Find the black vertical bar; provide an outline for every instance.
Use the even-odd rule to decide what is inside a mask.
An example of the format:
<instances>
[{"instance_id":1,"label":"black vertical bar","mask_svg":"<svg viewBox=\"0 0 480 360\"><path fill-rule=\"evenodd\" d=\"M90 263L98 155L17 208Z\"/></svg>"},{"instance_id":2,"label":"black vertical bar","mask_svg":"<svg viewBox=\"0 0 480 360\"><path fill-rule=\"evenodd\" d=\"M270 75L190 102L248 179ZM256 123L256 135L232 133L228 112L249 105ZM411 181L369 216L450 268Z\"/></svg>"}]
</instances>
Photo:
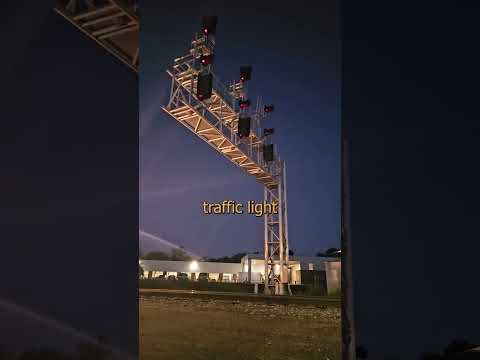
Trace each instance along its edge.
<instances>
[{"instance_id":1,"label":"black vertical bar","mask_svg":"<svg viewBox=\"0 0 480 360\"><path fill-rule=\"evenodd\" d=\"M353 310L353 295L352 272L351 238L350 229L350 205L349 168L348 143L346 139L342 137L341 152L341 241L342 255L341 270L342 304L342 356L343 360L353 360L356 358L355 353L355 332Z\"/></svg>"}]
</instances>

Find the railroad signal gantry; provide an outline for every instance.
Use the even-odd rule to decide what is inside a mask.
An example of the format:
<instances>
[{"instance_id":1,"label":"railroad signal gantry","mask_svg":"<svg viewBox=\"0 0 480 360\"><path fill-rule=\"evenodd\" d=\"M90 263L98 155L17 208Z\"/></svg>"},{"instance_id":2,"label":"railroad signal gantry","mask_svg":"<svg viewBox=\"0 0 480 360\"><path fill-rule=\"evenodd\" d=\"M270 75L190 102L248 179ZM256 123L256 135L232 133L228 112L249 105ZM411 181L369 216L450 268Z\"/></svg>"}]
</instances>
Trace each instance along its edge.
<instances>
[{"instance_id":1,"label":"railroad signal gantry","mask_svg":"<svg viewBox=\"0 0 480 360\"><path fill-rule=\"evenodd\" d=\"M285 162L275 155L273 145L268 143L268 135L273 135L273 129L264 129L262 134L262 119L275 108L271 105L262 106L260 99L252 112L247 96L247 82L251 80L252 66L240 67L240 80L227 86L218 79L213 70L216 24L216 17L203 17L201 34L196 34L192 41L190 51L185 55L174 60L174 64L167 72L171 78L170 98L163 110L235 165L256 178L264 187L264 198L267 203L280 203L278 214L264 214L264 244L265 266L264 274L265 292L284 295L288 287L288 224L286 180L286 169Z\"/></svg>"}]
</instances>

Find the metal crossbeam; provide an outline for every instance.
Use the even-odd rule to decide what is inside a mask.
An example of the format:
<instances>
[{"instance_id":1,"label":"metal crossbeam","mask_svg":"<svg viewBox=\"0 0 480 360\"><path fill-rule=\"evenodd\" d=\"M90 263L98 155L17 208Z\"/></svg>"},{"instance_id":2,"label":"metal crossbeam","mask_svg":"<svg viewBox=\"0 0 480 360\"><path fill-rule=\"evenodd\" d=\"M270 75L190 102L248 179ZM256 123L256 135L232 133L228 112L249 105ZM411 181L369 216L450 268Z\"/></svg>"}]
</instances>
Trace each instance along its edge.
<instances>
[{"instance_id":1,"label":"metal crossbeam","mask_svg":"<svg viewBox=\"0 0 480 360\"><path fill-rule=\"evenodd\" d=\"M138 73L139 60L139 25L138 12L136 1L130 0L99 0L95 1L79 0L59 0L54 10L97 43L128 66L133 70Z\"/></svg>"},{"instance_id":2,"label":"metal crossbeam","mask_svg":"<svg viewBox=\"0 0 480 360\"><path fill-rule=\"evenodd\" d=\"M196 96L197 78L200 70L195 67L195 55L199 53L207 53L213 51L203 38L195 38L192 43L192 49L188 55L175 59L173 67L167 71L172 80L170 98L168 104L162 109L224 156L233 163L251 175L255 176L265 186L272 187L277 186L278 168L269 164L264 163L261 154L262 139L253 131L248 139L239 139L237 132L239 114L235 108L235 97L230 94L227 89L214 75L215 80L211 98L201 102Z\"/></svg>"},{"instance_id":3,"label":"metal crossbeam","mask_svg":"<svg viewBox=\"0 0 480 360\"><path fill-rule=\"evenodd\" d=\"M199 111L193 108L194 106L186 100L187 97L185 93L182 99L178 99L178 105L172 105L161 108L181 124L187 128L234 164L250 174L255 176L261 183L267 186L275 186L277 182L276 178L262 165L252 160L248 154L248 146L240 142L237 135L228 127L221 122L212 121L207 112L207 107L203 108ZM181 93L186 90L179 85L177 97L182 97ZM192 102L198 102L198 100L191 97ZM182 115L186 113L189 115Z\"/></svg>"}]
</instances>

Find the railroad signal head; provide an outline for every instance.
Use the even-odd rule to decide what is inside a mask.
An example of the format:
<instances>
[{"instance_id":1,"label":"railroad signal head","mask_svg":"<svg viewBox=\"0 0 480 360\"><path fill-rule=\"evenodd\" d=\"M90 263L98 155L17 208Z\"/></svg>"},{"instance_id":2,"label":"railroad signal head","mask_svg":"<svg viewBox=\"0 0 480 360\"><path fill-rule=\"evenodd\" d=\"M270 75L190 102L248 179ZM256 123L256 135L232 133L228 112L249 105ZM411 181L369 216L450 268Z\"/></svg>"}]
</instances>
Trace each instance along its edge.
<instances>
[{"instance_id":1,"label":"railroad signal head","mask_svg":"<svg viewBox=\"0 0 480 360\"><path fill-rule=\"evenodd\" d=\"M274 106L272 105L268 105L264 106L264 112L267 113L273 112L274 108Z\"/></svg>"},{"instance_id":2,"label":"railroad signal head","mask_svg":"<svg viewBox=\"0 0 480 360\"><path fill-rule=\"evenodd\" d=\"M245 82L251 79L252 67L253 66L242 66L240 69L240 80L241 82Z\"/></svg>"},{"instance_id":3,"label":"railroad signal head","mask_svg":"<svg viewBox=\"0 0 480 360\"><path fill-rule=\"evenodd\" d=\"M265 162L270 162L274 160L274 151L273 144L269 144L267 145L263 145L263 158Z\"/></svg>"},{"instance_id":4,"label":"railroad signal head","mask_svg":"<svg viewBox=\"0 0 480 360\"><path fill-rule=\"evenodd\" d=\"M213 78L212 74L201 74L198 76L197 85L197 96L200 101L210 98L212 94L212 88Z\"/></svg>"},{"instance_id":5,"label":"railroad signal head","mask_svg":"<svg viewBox=\"0 0 480 360\"><path fill-rule=\"evenodd\" d=\"M213 63L213 54L209 54L211 55L201 55L199 59L201 65L205 66L209 65Z\"/></svg>"},{"instance_id":6,"label":"railroad signal head","mask_svg":"<svg viewBox=\"0 0 480 360\"><path fill-rule=\"evenodd\" d=\"M266 136L273 135L274 133L274 128L265 128L263 131L264 136Z\"/></svg>"},{"instance_id":7,"label":"railroad signal head","mask_svg":"<svg viewBox=\"0 0 480 360\"><path fill-rule=\"evenodd\" d=\"M202 19L202 33L205 35L214 35L216 31L217 20L217 16L203 16Z\"/></svg>"},{"instance_id":8,"label":"railroad signal head","mask_svg":"<svg viewBox=\"0 0 480 360\"><path fill-rule=\"evenodd\" d=\"M249 117L240 117L238 123L238 135L240 138L244 138L249 136L250 134L251 118Z\"/></svg>"},{"instance_id":9,"label":"railroad signal head","mask_svg":"<svg viewBox=\"0 0 480 360\"><path fill-rule=\"evenodd\" d=\"M239 107L242 109L248 108L250 104L250 101L248 100L239 100Z\"/></svg>"}]
</instances>

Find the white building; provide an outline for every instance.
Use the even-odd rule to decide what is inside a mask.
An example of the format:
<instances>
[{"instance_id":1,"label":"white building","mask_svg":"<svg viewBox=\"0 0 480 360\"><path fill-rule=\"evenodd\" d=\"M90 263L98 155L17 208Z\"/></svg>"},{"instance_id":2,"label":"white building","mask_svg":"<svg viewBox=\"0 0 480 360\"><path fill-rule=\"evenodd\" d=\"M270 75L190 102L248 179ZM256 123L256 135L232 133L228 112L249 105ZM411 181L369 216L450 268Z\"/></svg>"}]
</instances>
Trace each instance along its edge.
<instances>
[{"instance_id":1,"label":"white building","mask_svg":"<svg viewBox=\"0 0 480 360\"><path fill-rule=\"evenodd\" d=\"M339 258L321 257L289 256L288 272L289 284L314 284L316 276L320 277L317 281L321 282L325 282L328 292L331 293L340 289L341 279L341 262ZM243 272L248 282L255 283L259 283L263 282L263 276L265 269L264 260L263 256L256 254L248 254L241 260ZM279 276L280 265L274 266L274 272Z\"/></svg>"},{"instance_id":2,"label":"white building","mask_svg":"<svg viewBox=\"0 0 480 360\"><path fill-rule=\"evenodd\" d=\"M258 254L247 254L242 258L240 263L228 263L193 261L172 261L140 260L139 263L143 269L145 278L153 278L174 276L177 277L179 273L187 274L189 280L195 281L199 279L199 274L207 274L209 280L219 282L234 282L263 283L264 279L264 257ZM290 256L288 265L289 271L289 283L295 285L307 284L316 285L320 285L324 284L328 293L339 291L341 282L341 262L339 258ZM279 271L279 264L273 269L278 275Z\"/></svg>"},{"instance_id":3,"label":"white building","mask_svg":"<svg viewBox=\"0 0 480 360\"><path fill-rule=\"evenodd\" d=\"M242 270L241 264L237 263L202 262L200 261L177 261L141 260L138 262L144 271L144 276L147 278L157 278L160 276L173 276L177 277L178 273L187 273L189 280L197 280L200 273L207 273L209 279L222 282L239 282L239 274Z\"/></svg>"}]
</instances>

